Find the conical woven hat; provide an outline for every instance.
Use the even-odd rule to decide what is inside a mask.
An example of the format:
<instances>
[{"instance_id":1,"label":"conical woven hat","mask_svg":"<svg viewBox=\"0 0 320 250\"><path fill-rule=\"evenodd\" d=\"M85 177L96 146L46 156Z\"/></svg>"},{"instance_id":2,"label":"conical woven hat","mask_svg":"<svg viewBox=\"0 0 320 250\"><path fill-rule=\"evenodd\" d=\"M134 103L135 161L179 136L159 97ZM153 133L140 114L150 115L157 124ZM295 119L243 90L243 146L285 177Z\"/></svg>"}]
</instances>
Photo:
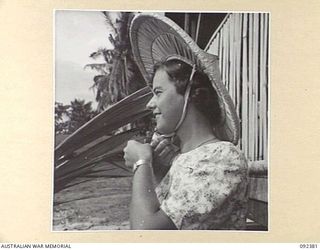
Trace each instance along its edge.
<instances>
[{"instance_id":1,"label":"conical woven hat","mask_svg":"<svg viewBox=\"0 0 320 250\"><path fill-rule=\"evenodd\" d=\"M165 17L154 14L138 14L133 19L130 28L130 37L134 58L141 72L147 83L151 83L155 63L164 61L170 58L178 58L192 65L195 64L197 68L207 74L219 97L219 102L222 113L222 119L221 123L213 128L216 136L221 140L229 141L237 145L239 137L239 120L235 110L233 102L227 90L221 81L220 76L218 57L207 53L200 49L196 43L189 36L184 30L171 20Z\"/></svg>"}]
</instances>

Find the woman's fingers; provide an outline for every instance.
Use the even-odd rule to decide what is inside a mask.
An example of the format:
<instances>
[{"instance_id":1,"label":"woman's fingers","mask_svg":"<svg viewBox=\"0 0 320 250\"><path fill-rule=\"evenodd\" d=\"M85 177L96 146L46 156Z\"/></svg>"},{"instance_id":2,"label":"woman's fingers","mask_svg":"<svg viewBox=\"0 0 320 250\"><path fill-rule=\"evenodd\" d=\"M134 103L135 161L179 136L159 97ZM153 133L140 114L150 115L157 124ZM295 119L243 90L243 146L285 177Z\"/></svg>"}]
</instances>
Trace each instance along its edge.
<instances>
[{"instance_id":1,"label":"woman's fingers","mask_svg":"<svg viewBox=\"0 0 320 250\"><path fill-rule=\"evenodd\" d=\"M170 166L172 162L173 157L174 158L177 153L176 147L171 143L171 140L163 137L156 137L158 138L153 138L153 140L150 144L153 149L154 161L157 164L166 166Z\"/></svg>"},{"instance_id":2,"label":"woman's fingers","mask_svg":"<svg viewBox=\"0 0 320 250\"><path fill-rule=\"evenodd\" d=\"M171 150L167 155L166 158L169 165L171 165L172 162L175 156L177 155L175 151Z\"/></svg>"},{"instance_id":3,"label":"woman's fingers","mask_svg":"<svg viewBox=\"0 0 320 250\"><path fill-rule=\"evenodd\" d=\"M150 143L150 145L153 149L154 148L158 145L161 140L161 138L155 138L157 139L153 139Z\"/></svg>"},{"instance_id":4,"label":"woman's fingers","mask_svg":"<svg viewBox=\"0 0 320 250\"><path fill-rule=\"evenodd\" d=\"M128 151L127 153L128 149L128 143L127 146L123 149L124 155L125 164L127 167L131 167L132 164L130 160L129 161Z\"/></svg>"},{"instance_id":5,"label":"woman's fingers","mask_svg":"<svg viewBox=\"0 0 320 250\"><path fill-rule=\"evenodd\" d=\"M163 148L160 152L159 150L159 154L158 154L160 158L163 158L170 154L171 150L172 151L169 147L167 147Z\"/></svg>"},{"instance_id":6,"label":"woman's fingers","mask_svg":"<svg viewBox=\"0 0 320 250\"><path fill-rule=\"evenodd\" d=\"M158 144L154 149L154 152L158 154L160 154L165 148L170 147L170 141L169 143L167 139L163 139L165 140L161 140Z\"/></svg>"},{"instance_id":7,"label":"woman's fingers","mask_svg":"<svg viewBox=\"0 0 320 250\"><path fill-rule=\"evenodd\" d=\"M170 166L172 163L173 158L176 156L176 152L173 147L169 147L169 146L165 148L159 153L157 158L161 164L166 166Z\"/></svg>"},{"instance_id":8,"label":"woman's fingers","mask_svg":"<svg viewBox=\"0 0 320 250\"><path fill-rule=\"evenodd\" d=\"M136 162L139 160L153 161L152 160L152 152L151 148L149 144L143 144L139 142L133 140L129 140L126 146L123 151L124 153L124 158L126 166L131 166Z\"/></svg>"}]
</instances>

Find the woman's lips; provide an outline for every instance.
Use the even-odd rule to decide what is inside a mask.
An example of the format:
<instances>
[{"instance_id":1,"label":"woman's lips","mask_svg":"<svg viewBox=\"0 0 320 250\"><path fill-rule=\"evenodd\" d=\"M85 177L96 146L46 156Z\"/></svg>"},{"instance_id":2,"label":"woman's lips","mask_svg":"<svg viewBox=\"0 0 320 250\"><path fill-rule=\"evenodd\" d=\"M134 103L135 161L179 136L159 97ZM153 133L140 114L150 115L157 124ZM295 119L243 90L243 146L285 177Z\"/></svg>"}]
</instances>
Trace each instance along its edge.
<instances>
[{"instance_id":1,"label":"woman's lips","mask_svg":"<svg viewBox=\"0 0 320 250\"><path fill-rule=\"evenodd\" d=\"M162 114L158 113L154 115L156 123L157 122L158 122L160 118L160 115Z\"/></svg>"}]
</instances>

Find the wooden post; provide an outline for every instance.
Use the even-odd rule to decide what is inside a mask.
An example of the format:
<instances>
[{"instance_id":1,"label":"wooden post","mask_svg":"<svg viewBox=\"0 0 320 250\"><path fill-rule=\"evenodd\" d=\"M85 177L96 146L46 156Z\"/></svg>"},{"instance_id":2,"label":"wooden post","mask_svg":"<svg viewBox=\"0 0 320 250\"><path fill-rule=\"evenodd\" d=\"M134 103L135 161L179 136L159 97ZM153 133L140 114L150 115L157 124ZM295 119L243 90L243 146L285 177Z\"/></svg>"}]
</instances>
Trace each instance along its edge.
<instances>
[{"instance_id":1,"label":"wooden post","mask_svg":"<svg viewBox=\"0 0 320 250\"><path fill-rule=\"evenodd\" d=\"M260 14L260 53L260 75L259 82L260 90L259 88L260 93L260 97L259 116L259 146L258 159L261 160L263 159L263 143L264 139L263 135L264 109L263 96L263 92L264 88L263 87L265 79L264 78L264 73L265 69L264 64L264 41L263 37L264 31L264 14Z\"/></svg>"},{"instance_id":2,"label":"wooden post","mask_svg":"<svg viewBox=\"0 0 320 250\"><path fill-rule=\"evenodd\" d=\"M190 22L190 35L193 40L195 40L196 34L196 22L193 17L192 19L191 17Z\"/></svg>"},{"instance_id":3,"label":"wooden post","mask_svg":"<svg viewBox=\"0 0 320 250\"><path fill-rule=\"evenodd\" d=\"M264 25L264 53L265 71L265 79L266 79L263 85L264 91L264 96L263 94L264 100L264 105L265 105L264 109L265 113L264 120L264 159L267 159L268 151L268 121L269 117L268 116L268 91L267 86L269 78L268 71L269 60L267 51L268 49L268 28L269 30L268 21L269 17L268 14L265 14Z\"/></svg>"},{"instance_id":4,"label":"wooden post","mask_svg":"<svg viewBox=\"0 0 320 250\"><path fill-rule=\"evenodd\" d=\"M249 90L249 136L248 140L249 146L249 158L252 162L254 159L254 154L253 150L254 146L253 143L254 143L253 138L254 134L253 127L254 127L253 120L253 73L253 15L251 12L249 15L249 78L248 82Z\"/></svg>"},{"instance_id":5,"label":"wooden post","mask_svg":"<svg viewBox=\"0 0 320 250\"><path fill-rule=\"evenodd\" d=\"M225 67L226 83L228 87L228 91L230 89L229 80L229 69L230 71L229 64L229 53L230 55L229 46L229 40L230 42L229 37L230 23L229 21L226 25L226 39L225 37L226 45L226 50Z\"/></svg>"},{"instance_id":6,"label":"wooden post","mask_svg":"<svg viewBox=\"0 0 320 250\"><path fill-rule=\"evenodd\" d=\"M223 31L220 31L219 34L219 58L220 70L221 78L222 80L223 68L223 52L224 48L223 43L223 34L222 36Z\"/></svg>"},{"instance_id":7,"label":"wooden post","mask_svg":"<svg viewBox=\"0 0 320 250\"><path fill-rule=\"evenodd\" d=\"M241 40L242 14L237 14L237 24L236 28L237 32L236 37L236 52L237 50L236 57L236 83L237 97L236 95L237 103L236 108L238 116L239 116L240 122L242 125L242 118L240 112L240 106L242 105L242 101L240 95L241 91L240 78L240 73L241 67L240 63L241 55ZM242 148L242 134L240 130L240 148Z\"/></svg>"},{"instance_id":8,"label":"wooden post","mask_svg":"<svg viewBox=\"0 0 320 250\"><path fill-rule=\"evenodd\" d=\"M253 32L253 36L254 34L253 40L254 44L253 45L253 57L254 55L253 62L253 118L254 134L253 141L254 149L253 147L254 153L254 159L252 160L257 160L258 152L258 132L257 128L258 128L257 124L258 110L258 106L257 108L258 102L257 94L258 86L258 37L259 33L258 24L258 13L254 13L253 16L253 25L254 23Z\"/></svg>"},{"instance_id":9,"label":"wooden post","mask_svg":"<svg viewBox=\"0 0 320 250\"><path fill-rule=\"evenodd\" d=\"M227 89L228 89L226 73L227 72L227 68L226 67L228 59L227 56L227 40L226 42L227 36L227 31L228 29L227 22L224 27L223 34L223 54L222 61L223 69L222 67L223 85L224 83Z\"/></svg>"},{"instance_id":10,"label":"wooden post","mask_svg":"<svg viewBox=\"0 0 320 250\"><path fill-rule=\"evenodd\" d=\"M241 68L241 37L242 19L242 15L244 14L238 14L238 23L237 28L238 32L237 37L237 58L236 62L237 66L236 70L237 76L236 75L237 89L237 101L238 99L237 112L240 117L241 96L240 98L241 88L240 82Z\"/></svg>"},{"instance_id":11,"label":"wooden post","mask_svg":"<svg viewBox=\"0 0 320 250\"><path fill-rule=\"evenodd\" d=\"M248 14L244 12L243 17L242 39L243 43L242 48L243 53L242 54L242 89L243 87L242 94L242 102L243 106L242 111L242 122L243 144L243 150L245 154L245 155L248 159L248 84L247 57L248 54L247 49L247 32Z\"/></svg>"},{"instance_id":12,"label":"wooden post","mask_svg":"<svg viewBox=\"0 0 320 250\"><path fill-rule=\"evenodd\" d=\"M230 50L229 57L229 75L228 73L229 79L229 93L233 101L235 101L234 94L234 53L234 23L235 17L236 16L232 15L229 22L229 52Z\"/></svg>"},{"instance_id":13,"label":"wooden post","mask_svg":"<svg viewBox=\"0 0 320 250\"><path fill-rule=\"evenodd\" d=\"M184 29L186 32L186 33L190 34L190 15L189 13L185 13L184 25Z\"/></svg>"},{"instance_id":14,"label":"wooden post","mask_svg":"<svg viewBox=\"0 0 320 250\"><path fill-rule=\"evenodd\" d=\"M196 30L195 39L195 41L197 44L199 32L201 19L201 13L199 13L198 16Z\"/></svg>"}]
</instances>

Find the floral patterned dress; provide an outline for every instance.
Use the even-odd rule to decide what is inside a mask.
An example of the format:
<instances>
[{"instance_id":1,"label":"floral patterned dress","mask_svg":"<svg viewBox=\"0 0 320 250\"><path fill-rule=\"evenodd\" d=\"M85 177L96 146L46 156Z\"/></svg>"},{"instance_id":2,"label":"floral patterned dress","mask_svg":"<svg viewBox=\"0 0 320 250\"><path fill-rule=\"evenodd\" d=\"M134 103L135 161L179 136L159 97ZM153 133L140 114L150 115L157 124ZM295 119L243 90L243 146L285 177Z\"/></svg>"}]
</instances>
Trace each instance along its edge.
<instances>
[{"instance_id":1,"label":"floral patterned dress","mask_svg":"<svg viewBox=\"0 0 320 250\"><path fill-rule=\"evenodd\" d=\"M168 173L162 180L155 190L160 203L160 207L170 218L174 223L178 229L187 230L241 230L245 229L246 220L248 179L247 177L248 169L246 160L244 156L232 143L222 141L204 145L186 153L180 154L174 161Z\"/></svg>"}]
</instances>

